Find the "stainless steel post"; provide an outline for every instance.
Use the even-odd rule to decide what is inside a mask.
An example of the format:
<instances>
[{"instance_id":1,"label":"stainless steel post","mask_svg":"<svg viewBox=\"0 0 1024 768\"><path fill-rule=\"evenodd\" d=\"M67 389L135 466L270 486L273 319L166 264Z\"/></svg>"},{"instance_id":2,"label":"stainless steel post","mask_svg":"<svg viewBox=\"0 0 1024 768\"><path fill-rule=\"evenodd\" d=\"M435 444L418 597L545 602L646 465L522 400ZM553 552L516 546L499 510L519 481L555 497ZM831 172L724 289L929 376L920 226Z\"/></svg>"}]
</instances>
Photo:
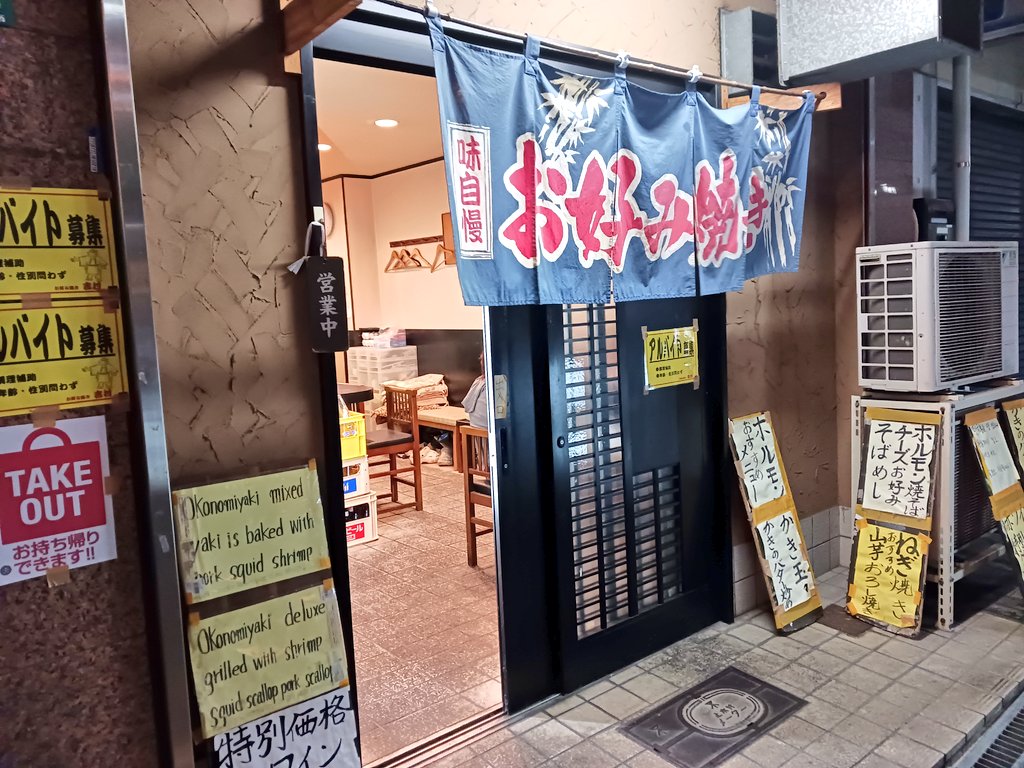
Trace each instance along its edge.
<instances>
[{"instance_id":1,"label":"stainless steel post","mask_svg":"<svg viewBox=\"0 0 1024 768\"><path fill-rule=\"evenodd\" d=\"M125 0L101 0L101 19L108 96L116 229L121 248L121 287L127 306L124 314L131 374L133 448L137 455L132 467L140 527L140 556L145 583L154 695L161 764L170 768L194 768L187 665L185 655L176 546L171 506L170 483L145 230L138 139L126 17Z\"/></svg>"},{"instance_id":2,"label":"stainless steel post","mask_svg":"<svg viewBox=\"0 0 1024 768\"><path fill-rule=\"evenodd\" d=\"M953 109L954 131L954 199L956 223L956 239L960 241L970 241L971 116L971 56L963 55L953 59Z\"/></svg>"}]
</instances>

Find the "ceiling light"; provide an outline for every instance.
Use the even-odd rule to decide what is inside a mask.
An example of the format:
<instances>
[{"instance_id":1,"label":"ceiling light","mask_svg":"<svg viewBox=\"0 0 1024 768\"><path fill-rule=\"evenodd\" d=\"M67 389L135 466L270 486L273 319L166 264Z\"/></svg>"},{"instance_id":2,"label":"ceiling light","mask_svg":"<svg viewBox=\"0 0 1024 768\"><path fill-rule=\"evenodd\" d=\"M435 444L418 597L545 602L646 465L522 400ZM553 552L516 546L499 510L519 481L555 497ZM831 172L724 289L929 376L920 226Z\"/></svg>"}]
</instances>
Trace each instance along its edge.
<instances>
[{"instance_id":1,"label":"ceiling light","mask_svg":"<svg viewBox=\"0 0 1024 768\"><path fill-rule=\"evenodd\" d=\"M392 128L398 126L398 121L393 119L387 118L374 120L374 124L378 127L385 128Z\"/></svg>"},{"instance_id":2,"label":"ceiling light","mask_svg":"<svg viewBox=\"0 0 1024 768\"><path fill-rule=\"evenodd\" d=\"M332 145L327 143L318 143L318 150L322 152L328 151L332 149Z\"/></svg>"}]
</instances>

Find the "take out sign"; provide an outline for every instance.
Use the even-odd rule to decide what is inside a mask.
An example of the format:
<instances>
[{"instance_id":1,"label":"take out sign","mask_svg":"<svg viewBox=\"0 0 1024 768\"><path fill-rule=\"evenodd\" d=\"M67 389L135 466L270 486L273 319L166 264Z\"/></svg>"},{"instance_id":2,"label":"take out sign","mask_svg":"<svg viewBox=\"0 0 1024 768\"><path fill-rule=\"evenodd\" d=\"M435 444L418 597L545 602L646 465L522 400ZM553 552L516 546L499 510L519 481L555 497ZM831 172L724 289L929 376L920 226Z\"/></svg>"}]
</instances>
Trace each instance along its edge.
<instances>
[{"instance_id":1,"label":"take out sign","mask_svg":"<svg viewBox=\"0 0 1024 768\"><path fill-rule=\"evenodd\" d=\"M104 417L97 416L57 421L56 426L39 428L27 425L0 428L0 585L44 575L49 570L62 567L75 568L116 558L112 501L105 491L109 464Z\"/></svg>"}]
</instances>

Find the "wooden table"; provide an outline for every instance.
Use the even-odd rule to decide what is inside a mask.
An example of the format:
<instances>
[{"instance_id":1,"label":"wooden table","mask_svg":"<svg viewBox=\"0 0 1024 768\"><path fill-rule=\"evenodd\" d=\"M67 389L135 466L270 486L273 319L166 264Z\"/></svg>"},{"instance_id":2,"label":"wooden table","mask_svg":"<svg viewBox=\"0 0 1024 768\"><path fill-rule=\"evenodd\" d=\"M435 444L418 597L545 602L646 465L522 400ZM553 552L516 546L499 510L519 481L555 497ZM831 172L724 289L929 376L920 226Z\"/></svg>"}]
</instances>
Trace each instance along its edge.
<instances>
[{"instance_id":1,"label":"wooden table","mask_svg":"<svg viewBox=\"0 0 1024 768\"><path fill-rule=\"evenodd\" d=\"M453 464L456 471L462 471L461 442L461 437L459 429L459 422L468 419L467 414L464 408L450 405L434 408L418 409L418 417L419 425L444 431L451 431L453 439Z\"/></svg>"}]
</instances>

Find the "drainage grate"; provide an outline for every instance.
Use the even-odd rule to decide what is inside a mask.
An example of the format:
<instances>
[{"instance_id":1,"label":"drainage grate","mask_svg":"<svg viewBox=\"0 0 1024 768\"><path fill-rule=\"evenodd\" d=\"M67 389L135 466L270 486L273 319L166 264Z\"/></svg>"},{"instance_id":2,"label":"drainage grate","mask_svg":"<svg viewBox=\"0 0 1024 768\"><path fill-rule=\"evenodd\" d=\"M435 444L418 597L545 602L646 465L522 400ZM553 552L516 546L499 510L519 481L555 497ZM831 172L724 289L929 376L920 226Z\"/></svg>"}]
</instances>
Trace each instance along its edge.
<instances>
[{"instance_id":1,"label":"drainage grate","mask_svg":"<svg viewBox=\"0 0 1024 768\"><path fill-rule=\"evenodd\" d=\"M995 724L980 736L977 742L957 761L956 768L1024 768L1024 693L1013 702Z\"/></svg>"}]
</instances>

